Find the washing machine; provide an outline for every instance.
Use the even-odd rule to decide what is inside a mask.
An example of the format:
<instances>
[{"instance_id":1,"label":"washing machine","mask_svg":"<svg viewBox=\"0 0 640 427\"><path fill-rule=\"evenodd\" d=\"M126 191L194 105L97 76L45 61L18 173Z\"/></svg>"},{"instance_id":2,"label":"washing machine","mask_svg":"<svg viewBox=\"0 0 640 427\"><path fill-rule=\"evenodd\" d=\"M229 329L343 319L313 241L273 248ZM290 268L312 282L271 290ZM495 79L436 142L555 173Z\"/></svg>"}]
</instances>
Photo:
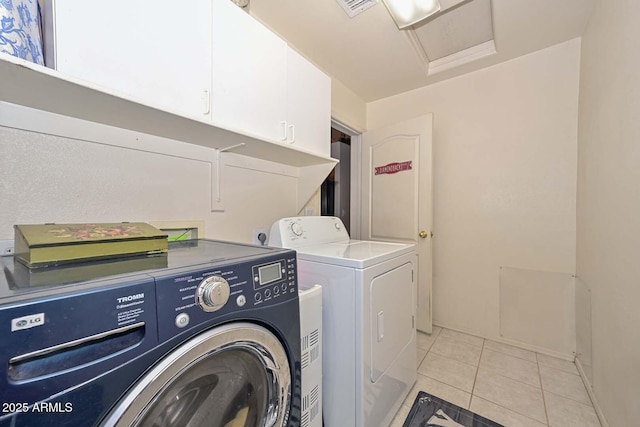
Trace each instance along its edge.
<instances>
[{"instance_id":1,"label":"washing machine","mask_svg":"<svg viewBox=\"0 0 640 427\"><path fill-rule=\"evenodd\" d=\"M358 427L388 426L416 380L416 286L413 279L417 261L414 245L394 243L351 240L341 220L335 217L304 217L283 218L272 225L268 244L274 246L296 249L299 280L305 283L316 283L322 285L323 305L323 413L325 427L353 426Z\"/></svg>"},{"instance_id":2,"label":"washing machine","mask_svg":"<svg viewBox=\"0 0 640 427\"><path fill-rule=\"evenodd\" d=\"M87 263L47 270L29 270L9 257L0 258L3 270L0 276L0 323L2 342L0 349L0 426L226 426L300 426L301 359L296 257L295 251L200 239L170 243L166 256Z\"/></svg>"}]
</instances>

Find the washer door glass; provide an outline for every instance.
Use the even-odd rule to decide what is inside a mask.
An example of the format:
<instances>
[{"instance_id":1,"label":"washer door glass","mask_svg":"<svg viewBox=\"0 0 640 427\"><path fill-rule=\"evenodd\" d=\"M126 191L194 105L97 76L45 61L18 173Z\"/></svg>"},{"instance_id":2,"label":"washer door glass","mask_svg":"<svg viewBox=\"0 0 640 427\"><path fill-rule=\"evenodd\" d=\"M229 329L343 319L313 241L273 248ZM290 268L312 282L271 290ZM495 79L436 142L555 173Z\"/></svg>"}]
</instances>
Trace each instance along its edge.
<instances>
[{"instance_id":1,"label":"washer door glass","mask_svg":"<svg viewBox=\"0 0 640 427\"><path fill-rule=\"evenodd\" d=\"M134 425L141 426L175 427L180 426L224 426L229 425L251 427L263 425L269 393L267 373L261 360L253 353L243 349L227 349L205 357L186 369L166 388L157 397Z\"/></svg>"},{"instance_id":2,"label":"washer door glass","mask_svg":"<svg viewBox=\"0 0 640 427\"><path fill-rule=\"evenodd\" d=\"M255 325L237 324L217 328L196 337L176 349L141 379L109 415L102 425L107 426L173 427L227 426L240 427L260 427L281 426L287 421L291 389L289 366L285 350L275 336L265 329Z\"/></svg>"}]
</instances>

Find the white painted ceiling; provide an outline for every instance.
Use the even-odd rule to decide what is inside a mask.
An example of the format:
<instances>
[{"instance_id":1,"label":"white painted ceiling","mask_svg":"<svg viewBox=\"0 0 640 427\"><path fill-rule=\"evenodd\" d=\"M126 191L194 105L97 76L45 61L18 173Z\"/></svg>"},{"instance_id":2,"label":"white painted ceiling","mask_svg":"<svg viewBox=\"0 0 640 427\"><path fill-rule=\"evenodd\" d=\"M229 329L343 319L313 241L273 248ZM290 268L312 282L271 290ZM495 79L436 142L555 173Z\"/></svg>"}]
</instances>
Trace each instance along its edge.
<instances>
[{"instance_id":1,"label":"white painted ceiling","mask_svg":"<svg viewBox=\"0 0 640 427\"><path fill-rule=\"evenodd\" d=\"M251 0L250 13L288 41L295 48L330 75L341 82L366 102L387 97L493 65L581 36L590 16L595 0L441 0L442 10L440 14L409 30L398 30L382 1L351 19L336 0ZM466 46L475 38L487 38L487 19L493 17L493 34L497 53L434 75L427 75L428 60L456 50L458 46ZM490 2L490 13L480 6L482 2ZM463 14L463 9L471 12Z\"/></svg>"}]
</instances>

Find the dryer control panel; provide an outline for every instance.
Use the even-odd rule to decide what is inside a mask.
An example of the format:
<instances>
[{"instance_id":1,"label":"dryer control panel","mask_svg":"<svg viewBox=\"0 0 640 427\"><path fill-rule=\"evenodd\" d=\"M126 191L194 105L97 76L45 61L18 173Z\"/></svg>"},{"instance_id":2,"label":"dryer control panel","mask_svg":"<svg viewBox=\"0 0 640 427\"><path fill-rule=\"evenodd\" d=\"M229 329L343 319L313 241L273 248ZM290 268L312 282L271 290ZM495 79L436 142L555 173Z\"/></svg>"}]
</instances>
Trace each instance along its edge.
<instances>
[{"instance_id":1,"label":"dryer control panel","mask_svg":"<svg viewBox=\"0 0 640 427\"><path fill-rule=\"evenodd\" d=\"M324 243L348 241L350 238L346 228L340 218L327 216L304 216L296 217L282 218L272 225L270 233L269 244L271 246L287 248L298 248L309 245Z\"/></svg>"}]
</instances>

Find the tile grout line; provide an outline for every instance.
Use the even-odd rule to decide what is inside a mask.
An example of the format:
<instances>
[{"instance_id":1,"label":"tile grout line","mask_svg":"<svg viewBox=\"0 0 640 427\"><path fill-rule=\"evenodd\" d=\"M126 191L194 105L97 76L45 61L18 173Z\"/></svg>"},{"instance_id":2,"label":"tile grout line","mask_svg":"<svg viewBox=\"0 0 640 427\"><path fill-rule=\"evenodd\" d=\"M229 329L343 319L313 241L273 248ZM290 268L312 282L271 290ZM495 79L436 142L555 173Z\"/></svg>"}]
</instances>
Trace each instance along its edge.
<instances>
[{"instance_id":1,"label":"tile grout line","mask_svg":"<svg viewBox=\"0 0 640 427\"><path fill-rule=\"evenodd\" d=\"M501 377L506 378L512 381L515 381L521 384L527 385L531 387L540 388L540 391L543 391L542 386L542 376L540 373L540 366L538 362L537 352L532 352L537 361L533 362L531 360L516 356L507 352L489 348L486 349L495 353L498 353L504 356L508 356L528 363L532 363L536 365L536 368L538 372L538 378L540 381L540 387L537 387L529 383L516 378L513 378L498 372L496 375L500 375ZM485 338L485 342L490 340Z\"/></svg>"},{"instance_id":2,"label":"tile grout line","mask_svg":"<svg viewBox=\"0 0 640 427\"><path fill-rule=\"evenodd\" d=\"M509 408L493 401L488 398L477 396L480 399L492 404L499 408L504 409L504 410L522 417L535 422L542 425L549 427L549 425L538 420L511 408Z\"/></svg>"},{"instance_id":3,"label":"tile grout line","mask_svg":"<svg viewBox=\"0 0 640 427\"><path fill-rule=\"evenodd\" d=\"M595 408L595 407L587 389L587 387L584 383L584 380L578 375L586 392L590 402L590 404L586 403L583 401L577 400L577 398L559 392L548 390L546 390L549 393L583 405L589 407L589 406ZM573 375L572 373L546 365L542 365L547 368L552 369L561 373ZM542 376L540 372L541 383L542 385ZM545 391L542 387L543 392Z\"/></svg>"},{"instance_id":4,"label":"tile grout line","mask_svg":"<svg viewBox=\"0 0 640 427\"><path fill-rule=\"evenodd\" d=\"M446 328L441 328L437 336L434 340L427 353L431 352L435 355L456 361L460 363L478 368L480 359L479 357L478 361L478 365L476 365L459 360L450 356L446 355L436 352L432 352L432 349L440 335ZM484 346L486 339L480 337L483 341L482 345L478 346L478 345L472 344L466 341L448 337L441 337L445 340L466 344L477 348L479 347L481 350L480 358L481 357ZM465 334L467 335L475 337L475 336L469 334Z\"/></svg>"},{"instance_id":5,"label":"tile grout line","mask_svg":"<svg viewBox=\"0 0 640 427\"><path fill-rule=\"evenodd\" d=\"M494 374L512 381L520 383L520 384L535 388L539 388L542 392L541 378L539 370L537 363L535 363L538 374L540 380L539 387L526 382L522 380L510 377L500 372L497 372ZM521 359L529 363L534 363L527 360ZM492 366L492 368L499 369L498 367L494 366ZM490 348L489 351L493 351ZM501 353L504 354L506 353Z\"/></svg>"},{"instance_id":6,"label":"tile grout line","mask_svg":"<svg viewBox=\"0 0 640 427\"><path fill-rule=\"evenodd\" d=\"M477 397L490 403L500 408L517 415L545 426L549 427L549 425L529 416L510 408L503 406L500 404L492 401L486 398L481 397ZM509 426L504 426L507 427Z\"/></svg>"},{"instance_id":7,"label":"tile grout line","mask_svg":"<svg viewBox=\"0 0 640 427\"><path fill-rule=\"evenodd\" d=\"M537 357L535 362L531 360L524 357L514 355L514 354L506 352L506 351L499 350L495 348L487 348L487 350L499 353L503 355L511 356L511 357L528 362L537 364ZM531 352L534 354L534 358L535 356L536 352ZM485 339L485 341L489 341L491 340ZM528 351L530 350L526 350L524 351ZM517 348L519 347L514 347Z\"/></svg>"},{"instance_id":8,"label":"tile grout line","mask_svg":"<svg viewBox=\"0 0 640 427\"><path fill-rule=\"evenodd\" d=\"M471 399L475 396L493 404L508 411L540 423L540 421L529 416L519 412L511 408L508 408L498 403L486 398L478 396L473 393L479 372L480 362L487 340L488 339L484 339L482 348L481 355L478 365L478 369L476 373L476 377L474 381L474 386L472 390ZM549 426L549 422L544 399L544 393L542 388L542 384L541 375L539 371L539 366L537 362L537 353L533 353L536 355L536 366L538 369L538 374L540 381L540 390L542 394L543 400L543 404L545 407L545 417L547 421L544 425ZM518 383L534 387L529 384L519 380L511 378L501 374L497 374L502 377L518 382ZM509 356L516 358L518 357L496 350L488 349L488 350L500 353ZM524 360L530 362L530 361L523 359L519 358L517 359Z\"/></svg>"},{"instance_id":9,"label":"tile grout line","mask_svg":"<svg viewBox=\"0 0 640 427\"><path fill-rule=\"evenodd\" d=\"M474 384L471 395L471 400L475 396L493 404L508 411L519 415L526 418L534 421L539 422L539 420L534 419L527 415L521 413L511 408L508 408L498 403L484 397L476 396L474 392L478 374L479 374L480 362L484 349L487 340L484 338L480 359L478 364L478 368L476 373L476 377L474 380ZM499 374L501 376L508 379L527 385L531 386L531 385L515 379ZM546 405L545 407L545 416L547 421L544 425L549 426L548 417L546 413ZM543 396L543 405L544 403L544 394L541 386L540 390ZM495 350L488 349L492 351L497 351ZM539 377L540 375L539 371L538 373ZM501 352L499 353L506 354ZM536 364L537 367L537 361Z\"/></svg>"},{"instance_id":10,"label":"tile grout line","mask_svg":"<svg viewBox=\"0 0 640 427\"><path fill-rule=\"evenodd\" d=\"M429 349L429 353L445 358L461 363L465 365L470 366L477 368L479 367L479 359L478 361L478 365L476 365L462 361L453 357L446 355L441 354L437 352L433 352L430 350ZM482 355L482 351L481 349L481 353Z\"/></svg>"},{"instance_id":11,"label":"tile grout line","mask_svg":"<svg viewBox=\"0 0 640 427\"><path fill-rule=\"evenodd\" d=\"M548 427L550 424L542 422L540 420L533 418L529 415L523 413L513 408L508 407L498 402L493 401L491 398L472 394L472 398L475 396L492 404L498 407L510 412L526 418L534 421ZM548 419L545 408L545 417L548 421ZM512 378L501 376L508 379ZM528 384L520 382L522 384L528 385ZM544 395L543 397L543 406L544 404ZM539 390L543 393L542 389ZM516 381L518 380L513 380Z\"/></svg>"},{"instance_id":12,"label":"tile grout line","mask_svg":"<svg viewBox=\"0 0 640 427\"><path fill-rule=\"evenodd\" d=\"M500 354L518 359L518 360L530 363L535 364L538 371L538 377L540 381L539 383L539 387L536 386L519 379L510 377L500 372L496 372L495 374L512 381L514 381L527 386L531 387L538 388L542 391L541 377L539 369L537 362L531 362L530 360L519 358L510 354L487 348L488 351L492 351ZM480 355L484 354L484 348ZM478 367L478 369L480 365L480 361ZM492 366L497 369L499 368Z\"/></svg>"},{"instance_id":13,"label":"tile grout line","mask_svg":"<svg viewBox=\"0 0 640 427\"><path fill-rule=\"evenodd\" d=\"M555 396L566 399L583 406L596 409L595 408L592 401L590 405L581 401L579 401L571 397L555 392L549 391L547 390L546 392Z\"/></svg>"},{"instance_id":14,"label":"tile grout line","mask_svg":"<svg viewBox=\"0 0 640 427\"><path fill-rule=\"evenodd\" d=\"M566 370L559 368L555 366L551 366L543 363L539 366L543 366L546 368L544 369L549 369L555 371L557 371L563 374L570 375L577 377L581 377L579 373L570 372Z\"/></svg>"},{"instance_id":15,"label":"tile grout line","mask_svg":"<svg viewBox=\"0 0 640 427\"><path fill-rule=\"evenodd\" d=\"M474 392L479 372L480 362L487 340L483 338L483 346L475 346L481 348L480 358L476 367L476 373L471 393L457 387L422 373L418 374L436 381L460 391L470 394L470 398L468 410L471 410L470 406L474 396L484 400L496 406L513 413L547 426L548 427L548 416L546 411L546 407L544 399L544 393L542 388L541 375L539 371L539 365L537 361L537 353L533 352L536 357L536 366L538 369L538 375L540 379L540 390L543 395L543 404L545 407L545 418L547 419L547 423L542 423L538 420L514 410L514 409L505 407L498 403L486 398L475 395ZM531 361L517 357L501 351L489 349L490 350L509 356L532 363ZM499 374L499 375L503 377L531 387L535 387L530 384ZM433 354L453 360L457 360L434 352ZM474 366L466 363L458 361L467 365ZM431 347L435 344L435 339L434 341ZM431 353L431 349L429 349L428 353ZM455 340L455 341L464 342L464 341Z\"/></svg>"},{"instance_id":16,"label":"tile grout line","mask_svg":"<svg viewBox=\"0 0 640 427\"><path fill-rule=\"evenodd\" d=\"M440 379L437 379L425 374L418 372L418 375L421 375L429 379L437 382L457 390L471 395L472 393L453 385L447 383Z\"/></svg>"},{"instance_id":17,"label":"tile grout line","mask_svg":"<svg viewBox=\"0 0 640 427\"><path fill-rule=\"evenodd\" d=\"M484 338L483 340L483 344L481 345L472 344L472 343L459 339L454 338L445 336L441 337L438 336L438 338L441 338L447 341L450 341L463 344L474 347L481 348L484 346Z\"/></svg>"},{"instance_id":18,"label":"tile grout line","mask_svg":"<svg viewBox=\"0 0 640 427\"><path fill-rule=\"evenodd\" d=\"M548 412L545 394L543 384L542 376L540 368L540 364L538 359L538 355L536 352L536 364L538 369L538 373L540 381L541 390L543 403L545 414L545 416L547 420L547 426L550 426L550 420Z\"/></svg>"},{"instance_id":19,"label":"tile grout line","mask_svg":"<svg viewBox=\"0 0 640 427\"><path fill-rule=\"evenodd\" d=\"M547 363L542 363L538 362L539 366L543 366L546 368L552 369L563 372L564 373L569 374L580 377L580 374L576 366L576 370L567 370L562 368L558 366L555 366L551 364ZM571 363L575 366L575 362L569 362L567 363ZM538 352L537 354L536 352L536 360L537 358Z\"/></svg>"},{"instance_id":20,"label":"tile grout line","mask_svg":"<svg viewBox=\"0 0 640 427\"><path fill-rule=\"evenodd\" d=\"M483 344L481 348L481 351L480 356L478 360L478 364L475 375L469 403L469 409L468 407L469 411L471 406L471 401L473 400L476 384L479 372L480 365L486 342L486 339L483 339Z\"/></svg>"},{"instance_id":21,"label":"tile grout line","mask_svg":"<svg viewBox=\"0 0 640 427\"><path fill-rule=\"evenodd\" d=\"M458 342L463 343L474 346L475 347L480 347L480 348L484 347L484 343L486 339L481 337L465 333L459 332L457 333L465 335L472 337L482 339L483 341L482 345L477 345L470 342L455 338L451 337L443 336L444 339ZM441 328L441 333L445 330L447 330L445 328ZM456 332L458 331L451 330L450 331Z\"/></svg>"},{"instance_id":22,"label":"tile grout line","mask_svg":"<svg viewBox=\"0 0 640 427\"><path fill-rule=\"evenodd\" d=\"M427 350L428 353L431 349L431 348L442 331L442 328L440 328L440 329L437 334L436 333L433 337L433 342L432 340L431 344ZM426 333L420 331L416 331L416 333L419 333L427 335ZM420 348L423 350L425 350L424 348ZM432 334L434 333L430 334L428 335L434 335ZM416 340L417 342L417 337Z\"/></svg>"},{"instance_id":23,"label":"tile grout line","mask_svg":"<svg viewBox=\"0 0 640 427\"><path fill-rule=\"evenodd\" d=\"M476 377L477 375L477 370L480 365L476 366L463 362L459 361L450 357L433 352L431 350L437 339L442 332L446 329L441 327L439 331L435 336L433 341L424 358L423 363L429 353L448 359L450 359L463 364L476 367ZM473 385L471 392L465 390L453 385L449 384L445 382L440 379L434 378L424 373L417 371L418 375L421 375L432 380L470 395L469 405L470 407L471 398L473 390ZM483 345L479 347L482 349L485 340L483 338ZM474 380L474 386L475 384L475 378Z\"/></svg>"}]
</instances>

